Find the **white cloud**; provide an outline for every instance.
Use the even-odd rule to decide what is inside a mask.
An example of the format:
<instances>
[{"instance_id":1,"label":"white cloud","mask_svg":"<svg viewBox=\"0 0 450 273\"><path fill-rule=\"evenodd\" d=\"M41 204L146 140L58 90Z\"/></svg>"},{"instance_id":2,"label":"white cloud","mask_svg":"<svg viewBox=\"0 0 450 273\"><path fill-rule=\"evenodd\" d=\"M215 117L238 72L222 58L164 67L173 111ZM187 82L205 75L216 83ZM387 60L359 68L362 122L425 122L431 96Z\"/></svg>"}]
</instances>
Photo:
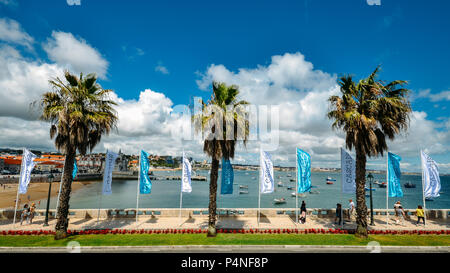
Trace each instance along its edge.
<instances>
[{"instance_id":1,"label":"white cloud","mask_svg":"<svg viewBox=\"0 0 450 273\"><path fill-rule=\"evenodd\" d=\"M155 68L155 71L158 72L159 72L166 75L170 73L169 72L168 70L165 66L159 65L158 64Z\"/></svg>"},{"instance_id":2,"label":"white cloud","mask_svg":"<svg viewBox=\"0 0 450 273\"><path fill-rule=\"evenodd\" d=\"M31 50L34 39L27 33L23 30L18 22L14 20L7 18L0 18L0 41L4 41L8 43L16 44L24 46Z\"/></svg>"},{"instance_id":3,"label":"white cloud","mask_svg":"<svg viewBox=\"0 0 450 273\"><path fill-rule=\"evenodd\" d=\"M336 82L336 76L314 69L312 63L306 61L301 53L291 54L287 53L281 56L272 56L272 62L267 66L259 66L253 69L243 68L239 69L235 72L229 70L223 65L210 65L204 73L198 73L201 77L197 82L199 88L206 90L210 89L210 85L213 80L239 85L241 92L241 98L257 105L279 105L280 112L279 145L278 149L271 154L279 160L276 164L285 164L293 166L295 159L295 147L299 147L310 153L315 167L324 166L339 167L339 148L345 146L345 137L342 131L332 131L331 126L331 121L325 116L329 109L328 99L331 95L339 93L339 88ZM443 154L450 152L450 137L449 130L438 130L439 124L429 120L425 112L412 112L410 128L406 134L399 135L395 141L389 144L390 150L404 156L403 167L408 170L417 170L418 151L422 148L427 149L432 153ZM257 153L259 142L250 142L247 150L239 150L238 155L253 159L253 163L257 163L257 156L247 153ZM375 166L384 160L380 158L371 158L369 163ZM430 92L425 90L420 96L428 96Z\"/></svg>"},{"instance_id":4,"label":"white cloud","mask_svg":"<svg viewBox=\"0 0 450 273\"><path fill-rule=\"evenodd\" d=\"M431 102L446 101L450 101L450 90L446 91L442 91L438 93L431 93L431 89L426 89L424 90L420 90L417 95L413 96L413 99L422 98L426 98L430 100Z\"/></svg>"},{"instance_id":5,"label":"white cloud","mask_svg":"<svg viewBox=\"0 0 450 273\"><path fill-rule=\"evenodd\" d=\"M101 78L105 80L109 63L103 57L98 51L87 43L84 39L75 37L70 33L52 31L52 38L49 38L47 42L43 44L43 48L47 52L49 59L70 70L78 73L82 72L86 74L95 72Z\"/></svg>"},{"instance_id":6,"label":"white cloud","mask_svg":"<svg viewBox=\"0 0 450 273\"><path fill-rule=\"evenodd\" d=\"M25 119L34 119L38 116L30 108L30 103L39 99L42 94L50 89L48 81L51 77L62 76L63 69L55 64L41 63L37 61L31 61L24 59L16 49L8 46L4 46L0 48L0 116L8 116L19 117Z\"/></svg>"}]
</instances>

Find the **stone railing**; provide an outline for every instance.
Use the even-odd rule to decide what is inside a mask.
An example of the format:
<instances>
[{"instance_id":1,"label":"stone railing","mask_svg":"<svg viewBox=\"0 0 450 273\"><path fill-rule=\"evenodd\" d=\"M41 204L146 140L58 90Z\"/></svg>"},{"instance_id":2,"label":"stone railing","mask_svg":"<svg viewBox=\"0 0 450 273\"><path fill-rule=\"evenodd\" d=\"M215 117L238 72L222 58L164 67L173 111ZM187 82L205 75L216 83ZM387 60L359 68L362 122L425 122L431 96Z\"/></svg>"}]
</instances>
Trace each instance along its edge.
<instances>
[{"instance_id":1,"label":"stone railing","mask_svg":"<svg viewBox=\"0 0 450 273\"><path fill-rule=\"evenodd\" d=\"M132 209L70 209L69 214L70 218L84 219L89 218L113 219L120 218L132 218L136 217L136 208ZM139 217L178 217L180 214L180 209L166 208L153 209L147 208L139 208ZM257 217L258 208L230 208L228 209L222 208L217 210L219 217ZM260 211L262 217L270 217L295 216L295 208L285 208L281 209L273 208L262 208ZM323 209L311 208L307 210L307 215L322 218L335 218L336 209ZM204 208L183 208L181 212L182 217L204 217L208 215L208 209ZM426 215L427 219L438 219L446 221L450 213L450 209L426 210ZM14 210L8 209L6 210L0 210L0 220L14 219ZM374 209L374 216L386 215L386 209ZM406 218L408 219L415 214L415 209L405 209ZM41 217L45 216L45 209L37 209L35 217ZM49 219L55 218L56 209L49 209ZM390 215L395 215L394 209L387 210ZM16 215L20 218L21 210L18 210ZM348 214L347 210L343 210L345 218ZM370 210L368 210L368 216L370 216Z\"/></svg>"}]
</instances>

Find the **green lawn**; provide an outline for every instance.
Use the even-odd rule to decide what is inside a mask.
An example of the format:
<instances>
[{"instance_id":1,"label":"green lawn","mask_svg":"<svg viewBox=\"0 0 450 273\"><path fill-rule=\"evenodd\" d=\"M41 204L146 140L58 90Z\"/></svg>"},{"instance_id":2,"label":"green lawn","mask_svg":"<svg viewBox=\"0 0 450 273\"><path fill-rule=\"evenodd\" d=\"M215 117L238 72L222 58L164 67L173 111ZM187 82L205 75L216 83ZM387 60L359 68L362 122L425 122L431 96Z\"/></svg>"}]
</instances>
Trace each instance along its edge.
<instances>
[{"instance_id":1,"label":"green lawn","mask_svg":"<svg viewBox=\"0 0 450 273\"><path fill-rule=\"evenodd\" d=\"M353 235L341 234L337 235L331 234L224 234L220 233L214 238L207 238L205 234L131 234L115 235L111 234L101 235L78 235L72 236L63 240L55 241L52 236L0 236L0 246L19 247L25 246L29 247L38 246L66 246L68 242L73 241L79 242L81 246L139 246L162 245L272 245L366 245L371 241L376 241L382 245L391 246L450 246L450 235L372 235L367 239L363 239L357 238Z\"/></svg>"}]
</instances>

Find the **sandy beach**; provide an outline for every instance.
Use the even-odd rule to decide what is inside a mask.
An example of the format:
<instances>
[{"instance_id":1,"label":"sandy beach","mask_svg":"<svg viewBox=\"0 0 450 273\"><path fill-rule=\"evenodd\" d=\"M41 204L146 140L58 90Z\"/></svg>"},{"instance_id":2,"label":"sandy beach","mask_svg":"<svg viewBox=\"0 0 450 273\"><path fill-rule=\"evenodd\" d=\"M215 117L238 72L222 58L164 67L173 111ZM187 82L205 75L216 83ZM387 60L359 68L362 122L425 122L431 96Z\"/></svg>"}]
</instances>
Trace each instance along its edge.
<instances>
[{"instance_id":1,"label":"sandy beach","mask_svg":"<svg viewBox=\"0 0 450 273\"><path fill-rule=\"evenodd\" d=\"M47 198L48 194L48 183L30 183L27 193L23 195L19 195L19 201L20 199L19 207L26 202L30 203L34 201L39 209L44 207L40 207L38 202L39 200ZM17 192L17 184L4 184L4 188L2 185L0 188L0 208L14 208L15 203L13 202L16 198ZM73 182L72 187L72 192L73 192L90 184L92 182ZM60 182L53 182L52 187L51 196L53 197L58 195L58 191L60 186Z\"/></svg>"}]
</instances>

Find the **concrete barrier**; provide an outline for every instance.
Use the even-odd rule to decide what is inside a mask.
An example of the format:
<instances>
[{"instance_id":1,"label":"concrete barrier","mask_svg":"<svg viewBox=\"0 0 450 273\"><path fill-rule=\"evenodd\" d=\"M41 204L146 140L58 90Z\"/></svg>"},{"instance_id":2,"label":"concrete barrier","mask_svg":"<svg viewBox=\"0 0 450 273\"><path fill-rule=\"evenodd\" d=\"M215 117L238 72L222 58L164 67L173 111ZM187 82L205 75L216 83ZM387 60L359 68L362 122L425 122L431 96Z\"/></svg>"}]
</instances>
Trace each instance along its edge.
<instances>
[{"instance_id":1,"label":"concrete barrier","mask_svg":"<svg viewBox=\"0 0 450 273\"><path fill-rule=\"evenodd\" d=\"M131 209L69 209L69 218L82 219L97 218L98 216L102 219L132 218L136 217L136 208ZM258 212L258 208L221 208L217 210L218 217L256 217ZM138 211L140 217L179 217L180 213L180 209L166 208L143 208ZM295 208L265 208L260 210L261 217L274 217L295 216ZM309 208L307 211L307 216L314 216L320 218L335 218L336 209L329 209ZM204 217L208 215L208 208L185 208L181 210L182 217ZM426 215L427 219L438 219L447 221L450 209L442 209L434 210L426 210ZM14 210L8 209L0 210L0 220L8 220L14 218ZM415 209L405 209L406 219L411 219L412 216L415 216ZM386 215L386 209L374 209L374 215L379 216ZM45 216L45 209L38 209L35 216ZM49 218L53 219L56 213L56 209L49 209ZM392 209L388 210L390 215L395 215L395 211ZM20 218L21 210L18 210L16 215ZM347 210L343 210L345 218L348 214ZM370 210L368 210L368 216L370 216Z\"/></svg>"}]
</instances>

